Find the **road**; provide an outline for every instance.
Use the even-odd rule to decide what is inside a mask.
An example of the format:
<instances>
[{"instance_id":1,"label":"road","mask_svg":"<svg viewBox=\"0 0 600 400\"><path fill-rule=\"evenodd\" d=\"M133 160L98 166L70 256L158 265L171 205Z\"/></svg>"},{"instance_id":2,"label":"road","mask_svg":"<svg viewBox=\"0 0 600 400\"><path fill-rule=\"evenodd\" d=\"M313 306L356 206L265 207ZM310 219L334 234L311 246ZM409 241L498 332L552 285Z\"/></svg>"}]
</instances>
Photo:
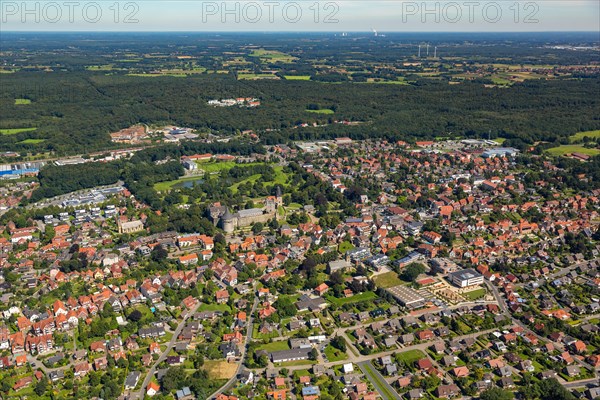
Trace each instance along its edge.
<instances>
[{"instance_id":1,"label":"road","mask_svg":"<svg viewBox=\"0 0 600 400\"><path fill-rule=\"evenodd\" d=\"M160 356L147 373L139 392L134 393L130 394L132 399L143 399L145 395L146 388L154 375L159 364L165 360L168 355L175 344L179 335L183 329L188 318L195 314L202 302L198 301L196 305L190 310L186 313L182 321L178 325L174 332L172 337L167 346Z\"/></svg>"},{"instance_id":2,"label":"road","mask_svg":"<svg viewBox=\"0 0 600 400\"><path fill-rule=\"evenodd\" d=\"M398 394L393 388L377 370L371 365L370 361L365 361L357 363L363 373L374 386L380 394L384 400L401 400L401 398Z\"/></svg>"},{"instance_id":3,"label":"road","mask_svg":"<svg viewBox=\"0 0 600 400\"><path fill-rule=\"evenodd\" d=\"M578 381L563 383L562 385L568 389L581 388L592 386L600 384L600 378L596 377L592 378Z\"/></svg>"},{"instance_id":4,"label":"road","mask_svg":"<svg viewBox=\"0 0 600 400\"><path fill-rule=\"evenodd\" d=\"M247 328L247 332L244 344L241 352L240 359L238 366L234 375L220 388L215 392L208 397L210 399L216 398L220 394L227 390L230 386L234 384L237 379L237 376L242 372L245 358L247 354L247 349L249 344L252 339L253 329L253 317L259 302L258 296L255 297L248 321Z\"/></svg>"}]
</instances>

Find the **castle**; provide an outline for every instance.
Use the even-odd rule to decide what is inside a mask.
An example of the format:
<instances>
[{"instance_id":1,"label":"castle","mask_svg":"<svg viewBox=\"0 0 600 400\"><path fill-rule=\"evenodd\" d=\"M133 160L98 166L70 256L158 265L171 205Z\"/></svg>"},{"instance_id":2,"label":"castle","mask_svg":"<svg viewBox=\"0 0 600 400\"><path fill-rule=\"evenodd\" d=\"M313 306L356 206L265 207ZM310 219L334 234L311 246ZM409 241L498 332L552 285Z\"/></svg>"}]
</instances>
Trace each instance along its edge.
<instances>
[{"instance_id":1,"label":"castle","mask_svg":"<svg viewBox=\"0 0 600 400\"><path fill-rule=\"evenodd\" d=\"M273 218L277 218L277 208L283 205L282 195L280 187L277 188L276 196L270 196L265 199L264 208L256 208L240 210L232 214L228 207L215 204L209 208L208 212L210 218L215 225L220 227L227 233L233 233L235 229L246 227L258 222L265 223Z\"/></svg>"}]
</instances>

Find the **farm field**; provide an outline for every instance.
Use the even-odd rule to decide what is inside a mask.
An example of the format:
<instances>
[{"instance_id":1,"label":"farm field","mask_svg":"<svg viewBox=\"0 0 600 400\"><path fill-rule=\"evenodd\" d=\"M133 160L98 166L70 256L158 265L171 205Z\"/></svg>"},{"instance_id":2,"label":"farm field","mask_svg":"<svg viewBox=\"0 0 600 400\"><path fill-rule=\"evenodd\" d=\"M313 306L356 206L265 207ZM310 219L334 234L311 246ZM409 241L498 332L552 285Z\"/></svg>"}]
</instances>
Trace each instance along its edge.
<instances>
[{"instance_id":1,"label":"farm field","mask_svg":"<svg viewBox=\"0 0 600 400\"><path fill-rule=\"evenodd\" d=\"M330 109L326 109L312 110L308 110L307 108L306 112L314 113L319 114L334 114L334 111Z\"/></svg>"},{"instance_id":2,"label":"farm field","mask_svg":"<svg viewBox=\"0 0 600 400\"><path fill-rule=\"evenodd\" d=\"M570 142L573 143L583 140L586 137L593 138L591 139L596 139L600 138L600 130L594 130L596 131L591 131L579 132L575 134L570 136Z\"/></svg>"},{"instance_id":3,"label":"farm field","mask_svg":"<svg viewBox=\"0 0 600 400\"><path fill-rule=\"evenodd\" d=\"M239 73L238 75L238 79L243 80L249 80L270 79L274 79L278 80L281 79L277 76L273 74L269 74L267 73L263 74L245 73Z\"/></svg>"},{"instance_id":4,"label":"farm field","mask_svg":"<svg viewBox=\"0 0 600 400\"><path fill-rule=\"evenodd\" d=\"M256 49L248 56L253 57L257 57L261 59L261 61L289 63L293 62L296 58L288 54L279 51L262 49Z\"/></svg>"},{"instance_id":5,"label":"farm field","mask_svg":"<svg viewBox=\"0 0 600 400\"><path fill-rule=\"evenodd\" d=\"M284 75L285 79L288 80L298 80L307 81L311 79L312 78L308 75Z\"/></svg>"},{"instance_id":6,"label":"farm field","mask_svg":"<svg viewBox=\"0 0 600 400\"><path fill-rule=\"evenodd\" d=\"M17 98L19 99L15 99L15 105L26 105L31 104L31 100L29 99Z\"/></svg>"},{"instance_id":7,"label":"farm field","mask_svg":"<svg viewBox=\"0 0 600 400\"><path fill-rule=\"evenodd\" d=\"M39 144L45 141L45 139L27 139L17 143L24 144Z\"/></svg>"},{"instance_id":8,"label":"farm field","mask_svg":"<svg viewBox=\"0 0 600 400\"><path fill-rule=\"evenodd\" d=\"M0 129L0 134L3 135L11 135L24 132L29 132L34 131L38 128L11 128L9 129Z\"/></svg>"},{"instance_id":9,"label":"farm field","mask_svg":"<svg viewBox=\"0 0 600 400\"><path fill-rule=\"evenodd\" d=\"M548 149L547 152L552 155L556 156L560 156L570 154L574 152L578 152L584 154L593 156L600 154L600 150L596 149L585 148L581 145L562 145L557 147Z\"/></svg>"}]
</instances>

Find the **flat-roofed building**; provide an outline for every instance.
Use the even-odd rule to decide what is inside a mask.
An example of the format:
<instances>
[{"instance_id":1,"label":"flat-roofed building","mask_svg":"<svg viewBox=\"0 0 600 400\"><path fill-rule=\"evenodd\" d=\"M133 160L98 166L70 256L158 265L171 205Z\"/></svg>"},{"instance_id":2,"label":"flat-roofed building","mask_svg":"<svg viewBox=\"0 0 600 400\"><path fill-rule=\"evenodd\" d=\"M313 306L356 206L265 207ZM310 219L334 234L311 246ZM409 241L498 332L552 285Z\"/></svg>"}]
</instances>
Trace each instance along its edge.
<instances>
[{"instance_id":1,"label":"flat-roofed building","mask_svg":"<svg viewBox=\"0 0 600 400\"><path fill-rule=\"evenodd\" d=\"M469 268L470 269L465 269L448 274L448 280L456 286L461 287L465 287L483 284L484 278L482 274L473 269Z\"/></svg>"},{"instance_id":2,"label":"flat-roofed building","mask_svg":"<svg viewBox=\"0 0 600 400\"><path fill-rule=\"evenodd\" d=\"M388 292L403 306L410 308L417 308L423 305L426 299L413 289L407 286L402 285L398 285L387 289Z\"/></svg>"}]
</instances>

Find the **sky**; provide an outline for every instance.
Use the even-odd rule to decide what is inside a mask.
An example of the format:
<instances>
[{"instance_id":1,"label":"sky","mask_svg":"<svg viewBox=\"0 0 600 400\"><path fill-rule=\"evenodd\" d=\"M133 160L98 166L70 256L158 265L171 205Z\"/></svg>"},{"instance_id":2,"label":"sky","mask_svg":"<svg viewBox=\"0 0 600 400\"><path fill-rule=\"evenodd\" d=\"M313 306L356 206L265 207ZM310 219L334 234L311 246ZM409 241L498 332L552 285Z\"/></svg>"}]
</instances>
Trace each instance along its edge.
<instances>
[{"instance_id":1,"label":"sky","mask_svg":"<svg viewBox=\"0 0 600 400\"><path fill-rule=\"evenodd\" d=\"M266 32L289 31L293 32L314 31L345 32L363 31L392 32L504 32L591 31L600 32L600 0L496 0L418 1L394 0L282 0L207 1L203 0L52 0L0 0L0 31L206 31L219 32L243 31Z\"/></svg>"}]
</instances>

